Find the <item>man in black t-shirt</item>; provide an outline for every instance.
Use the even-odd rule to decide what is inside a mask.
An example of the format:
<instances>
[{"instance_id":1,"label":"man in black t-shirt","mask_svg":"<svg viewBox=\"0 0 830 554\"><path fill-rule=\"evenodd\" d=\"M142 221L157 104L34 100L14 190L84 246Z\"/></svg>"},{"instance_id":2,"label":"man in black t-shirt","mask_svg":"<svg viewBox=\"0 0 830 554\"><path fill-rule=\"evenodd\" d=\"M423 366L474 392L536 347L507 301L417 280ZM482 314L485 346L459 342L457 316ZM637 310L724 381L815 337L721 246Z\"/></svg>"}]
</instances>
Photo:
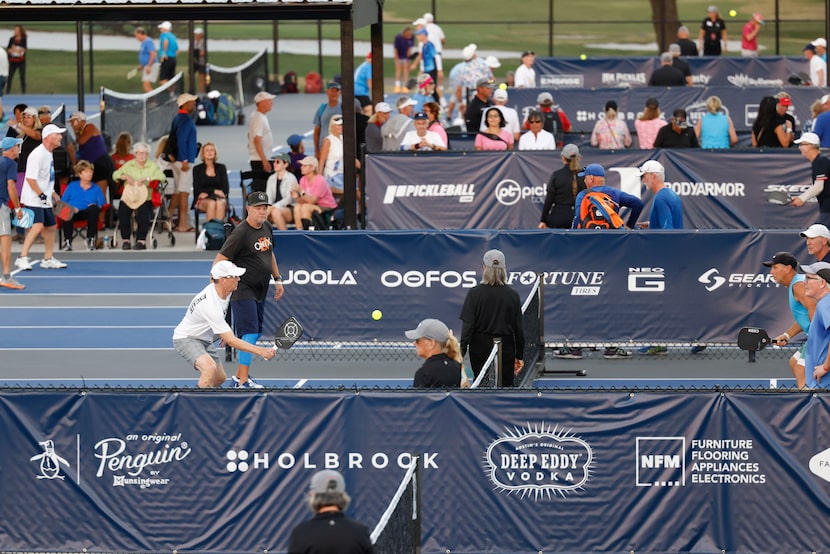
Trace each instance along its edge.
<instances>
[{"instance_id":1,"label":"man in black t-shirt","mask_svg":"<svg viewBox=\"0 0 830 554\"><path fill-rule=\"evenodd\" d=\"M236 336L251 344L255 344L261 333L264 314L264 305L271 279L274 278L276 289L273 299L278 301L282 296L284 291L277 263L273 251L273 228L267 220L270 206L266 192L257 191L250 194L247 199L247 216L229 236L214 260L214 264L228 259L238 266L246 269L237 289L232 295L230 304ZM249 377L249 370L253 355L246 352L238 352L239 363L236 374L233 378L234 388L264 388Z\"/></svg>"},{"instance_id":2,"label":"man in black t-shirt","mask_svg":"<svg viewBox=\"0 0 830 554\"><path fill-rule=\"evenodd\" d=\"M654 142L654 148L699 148L699 143L693 128L687 125L687 115L684 109L679 108L674 110L671 120L669 125L665 125L659 130Z\"/></svg>"},{"instance_id":3,"label":"man in black t-shirt","mask_svg":"<svg viewBox=\"0 0 830 554\"><path fill-rule=\"evenodd\" d=\"M368 527L346 516L343 512L351 500L346 492L344 477L337 471L328 469L319 471L312 476L308 500L309 507L315 514L313 518L296 526L289 536L288 554L372 554L374 550L371 542Z\"/></svg>"},{"instance_id":4,"label":"man in black t-shirt","mask_svg":"<svg viewBox=\"0 0 830 554\"><path fill-rule=\"evenodd\" d=\"M811 162L811 187L799 196L790 201L793 207L801 207L812 198L816 198L819 208L818 222L826 226L830 225L830 187L827 186L830 175L830 159L821 155L819 137L813 133L803 133L799 139L794 141L798 146L801 154Z\"/></svg>"},{"instance_id":5,"label":"man in black t-shirt","mask_svg":"<svg viewBox=\"0 0 830 554\"><path fill-rule=\"evenodd\" d=\"M465 113L465 119L466 129L469 134L475 134L479 132L484 109L493 105L491 98L494 86L494 79L483 78L476 81L476 95L470 100Z\"/></svg>"}]
</instances>

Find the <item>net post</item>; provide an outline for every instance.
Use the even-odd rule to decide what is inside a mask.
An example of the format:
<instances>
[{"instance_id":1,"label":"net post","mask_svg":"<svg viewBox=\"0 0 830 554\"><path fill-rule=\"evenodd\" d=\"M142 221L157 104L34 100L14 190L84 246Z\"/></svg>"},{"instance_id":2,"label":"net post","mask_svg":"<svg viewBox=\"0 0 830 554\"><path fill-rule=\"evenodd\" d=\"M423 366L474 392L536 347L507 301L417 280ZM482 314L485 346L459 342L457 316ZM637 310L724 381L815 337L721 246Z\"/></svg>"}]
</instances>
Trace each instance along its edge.
<instances>
[{"instance_id":1,"label":"net post","mask_svg":"<svg viewBox=\"0 0 830 554\"><path fill-rule=\"evenodd\" d=\"M495 381L493 385L494 389L502 386L502 373L504 369L502 366L502 355L503 351L502 338L500 337L494 337L493 341L497 351L496 357L494 363L495 377Z\"/></svg>"},{"instance_id":2,"label":"net post","mask_svg":"<svg viewBox=\"0 0 830 554\"><path fill-rule=\"evenodd\" d=\"M422 481L421 483L422 468L418 454L413 454L415 469L413 484L416 487L414 493L414 512L413 516L415 521L414 529L413 533L414 537L415 554L421 554L421 499Z\"/></svg>"}]
</instances>

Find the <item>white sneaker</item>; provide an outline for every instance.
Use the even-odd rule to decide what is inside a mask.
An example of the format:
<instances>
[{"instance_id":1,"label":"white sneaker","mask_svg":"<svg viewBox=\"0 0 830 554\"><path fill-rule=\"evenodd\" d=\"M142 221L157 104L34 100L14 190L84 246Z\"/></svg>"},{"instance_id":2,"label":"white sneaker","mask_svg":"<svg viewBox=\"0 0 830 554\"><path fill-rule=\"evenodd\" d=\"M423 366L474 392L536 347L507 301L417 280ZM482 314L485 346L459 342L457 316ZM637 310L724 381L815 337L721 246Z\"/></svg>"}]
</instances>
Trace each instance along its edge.
<instances>
[{"instance_id":1,"label":"white sneaker","mask_svg":"<svg viewBox=\"0 0 830 554\"><path fill-rule=\"evenodd\" d=\"M40 268L51 269L59 269L66 268L68 264L61 262L53 256L53 257L46 259L42 260L40 264Z\"/></svg>"},{"instance_id":2,"label":"white sneaker","mask_svg":"<svg viewBox=\"0 0 830 554\"><path fill-rule=\"evenodd\" d=\"M250 375L245 383L240 383L238 377L234 375L232 378L233 388L236 389L261 389L265 388L264 386L255 382Z\"/></svg>"},{"instance_id":3,"label":"white sneaker","mask_svg":"<svg viewBox=\"0 0 830 554\"><path fill-rule=\"evenodd\" d=\"M32 262L30 258L26 256L19 256L15 261L15 266L19 269L28 271L32 270L33 266Z\"/></svg>"}]
</instances>

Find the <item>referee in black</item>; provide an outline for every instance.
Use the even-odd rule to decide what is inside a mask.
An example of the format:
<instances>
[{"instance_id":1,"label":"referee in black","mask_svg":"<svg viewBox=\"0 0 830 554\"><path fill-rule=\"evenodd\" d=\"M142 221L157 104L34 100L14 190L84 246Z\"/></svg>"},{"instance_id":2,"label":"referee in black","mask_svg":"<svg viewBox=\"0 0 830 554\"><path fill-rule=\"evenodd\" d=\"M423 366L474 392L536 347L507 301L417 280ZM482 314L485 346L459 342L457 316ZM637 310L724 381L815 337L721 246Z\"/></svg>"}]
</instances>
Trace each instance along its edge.
<instances>
[{"instance_id":1,"label":"referee in black","mask_svg":"<svg viewBox=\"0 0 830 554\"><path fill-rule=\"evenodd\" d=\"M523 368L524 340L520 297L517 292L507 284L507 274L504 254L499 250L493 249L486 252L483 258L483 270L481 282L467 293L460 317L462 321L461 354L465 355L469 347L471 367L475 375L479 374L493 346L493 339L499 336L502 340L501 378L500 387L513 387L514 376Z\"/></svg>"},{"instance_id":2,"label":"referee in black","mask_svg":"<svg viewBox=\"0 0 830 554\"><path fill-rule=\"evenodd\" d=\"M368 528L364 525L348 517L343 513L351 500L345 489L345 482L342 474L334 470L320 470L312 476L308 500L309 507L315 514L313 518L298 525L291 532L288 550L288 554L370 554L374 552Z\"/></svg>"}]
</instances>

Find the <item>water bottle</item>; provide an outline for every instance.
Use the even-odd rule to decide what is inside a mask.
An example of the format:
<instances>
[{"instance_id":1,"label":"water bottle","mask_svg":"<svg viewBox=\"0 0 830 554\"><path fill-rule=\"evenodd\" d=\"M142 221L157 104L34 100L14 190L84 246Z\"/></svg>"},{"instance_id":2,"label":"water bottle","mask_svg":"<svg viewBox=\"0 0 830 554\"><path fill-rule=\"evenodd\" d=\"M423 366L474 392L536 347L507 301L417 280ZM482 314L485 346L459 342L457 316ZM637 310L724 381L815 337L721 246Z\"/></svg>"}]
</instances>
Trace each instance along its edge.
<instances>
[{"instance_id":1,"label":"water bottle","mask_svg":"<svg viewBox=\"0 0 830 554\"><path fill-rule=\"evenodd\" d=\"M105 250L109 250L110 248L110 238L109 236L105 236L103 239L103 249Z\"/></svg>"}]
</instances>

